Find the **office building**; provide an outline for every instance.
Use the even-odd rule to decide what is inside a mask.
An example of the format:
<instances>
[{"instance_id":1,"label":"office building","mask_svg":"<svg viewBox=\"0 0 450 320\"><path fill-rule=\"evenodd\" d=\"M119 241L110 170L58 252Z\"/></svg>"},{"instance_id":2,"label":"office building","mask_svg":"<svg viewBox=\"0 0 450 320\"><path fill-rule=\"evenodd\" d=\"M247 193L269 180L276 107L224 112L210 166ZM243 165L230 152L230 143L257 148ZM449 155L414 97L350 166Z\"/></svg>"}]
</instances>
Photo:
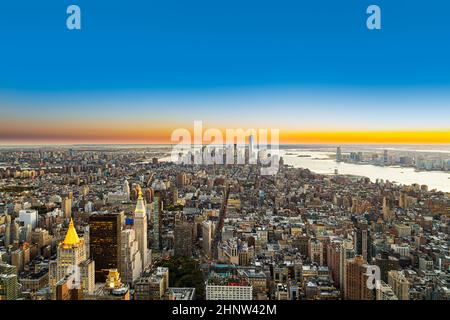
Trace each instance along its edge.
<instances>
[{"instance_id":1,"label":"office building","mask_svg":"<svg viewBox=\"0 0 450 320\"><path fill-rule=\"evenodd\" d=\"M118 269L119 267L121 240L121 226L120 215L107 213L97 213L99 214L94 214L89 217L89 222L90 254L91 258L95 263L95 282L105 282L110 269Z\"/></svg>"},{"instance_id":2,"label":"office building","mask_svg":"<svg viewBox=\"0 0 450 320\"><path fill-rule=\"evenodd\" d=\"M151 214L153 229L153 237L152 248L158 251L162 249L162 203L161 194L159 191L155 193L154 197L153 201L154 200L151 204Z\"/></svg>"},{"instance_id":3,"label":"office building","mask_svg":"<svg viewBox=\"0 0 450 320\"><path fill-rule=\"evenodd\" d=\"M19 221L21 221L22 222L24 226L30 225L32 230L37 227L38 219L38 212L35 210L20 210L19 213Z\"/></svg>"},{"instance_id":4,"label":"office building","mask_svg":"<svg viewBox=\"0 0 450 320\"><path fill-rule=\"evenodd\" d=\"M362 256L358 255L351 259L347 260L346 265L346 282L344 295L346 300L372 300L375 298L374 291L368 287L367 280L369 275L367 270L369 266L365 261Z\"/></svg>"},{"instance_id":5,"label":"office building","mask_svg":"<svg viewBox=\"0 0 450 320\"><path fill-rule=\"evenodd\" d=\"M369 229L369 225L365 222L359 222L356 230L355 245L355 251L356 255L361 255L367 263L371 263L372 259L372 243L371 234Z\"/></svg>"},{"instance_id":6,"label":"office building","mask_svg":"<svg viewBox=\"0 0 450 320\"><path fill-rule=\"evenodd\" d=\"M213 231L213 225L211 221L207 220L207 221L202 222L202 231L203 245L202 245L204 253L209 256L211 255L211 250Z\"/></svg>"},{"instance_id":7,"label":"office building","mask_svg":"<svg viewBox=\"0 0 450 320\"><path fill-rule=\"evenodd\" d=\"M175 224L174 231L174 256L192 257L192 234L193 229L191 224L185 221L180 221Z\"/></svg>"},{"instance_id":8,"label":"office building","mask_svg":"<svg viewBox=\"0 0 450 320\"><path fill-rule=\"evenodd\" d=\"M141 274L143 265L141 259L141 255L138 248L138 242L135 237L135 229L126 229L121 231L121 244L120 265L119 272L123 281L127 283L132 283L139 278L140 274Z\"/></svg>"},{"instance_id":9,"label":"office building","mask_svg":"<svg viewBox=\"0 0 450 320\"><path fill-rule=\"evenodd\" d=\"M138 245L138 249L140 256L141 266L141 270L144 270L148 265L150 263L149 258L148 248L147 231L147 211L145 201L144 201L141 189L139 187L138 193L138 197L136 207L134 213L134 229L136 238Z\"/></svg>"},{"instance_id":10,"label":"office building","mask_svg":"<svg viewBox=\"0 0 450 320\"><path fill-rule=\"evenodd\" d=\"M244 278L234 277L222 278L221 276L211 275L206 283L206 300L253 300L253 288Z\"/></svg>"},{"instance_id":11,"label":"office building","mask_svg":"<svg viewBox=\"0 0 450 320\"><path fill-rule=\"evenodd\" d=\"M58 245L56 261L51 261L49 272L49 281L50 289L53 299L55 299L59 289L60 295L64 290L64 281L60 283L60 281L70 276L74 275L74 279L75 283L70 286L79 289L85 293L93 292L94 284L93 280L94 276L94 262L88 259L86 255L86 247L84 238L80 238L77 233L72 219L71 218L66 235L63 241ZM59 282L60 287L58 290L57 288Z\"/></svg>"}]
</instances>

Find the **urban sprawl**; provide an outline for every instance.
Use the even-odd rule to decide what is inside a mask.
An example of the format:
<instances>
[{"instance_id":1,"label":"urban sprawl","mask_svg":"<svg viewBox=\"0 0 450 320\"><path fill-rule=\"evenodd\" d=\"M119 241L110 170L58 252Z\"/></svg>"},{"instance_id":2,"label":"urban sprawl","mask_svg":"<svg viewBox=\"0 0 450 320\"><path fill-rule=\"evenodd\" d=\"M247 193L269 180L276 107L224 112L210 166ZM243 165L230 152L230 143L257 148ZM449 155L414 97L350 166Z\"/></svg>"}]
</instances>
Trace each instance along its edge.
<instances>
[{"instance_id":1,"label":"urban sprawl","mask_svg":"<svg viewBox=\"0 0 450 320\"><path fill-rule=\"evenodd\" d=\"M261 175L261 164L187 165L161 160L170 151L168 147L135 148L107 147L43 147L37 148L10 148L0 150L0 300L317 300L450 300L450 266L449 237L450 195L421 185L399 185L391 182L338 174L324 175L285 165L281 157L276 175ZM337 161L361 161L357 152L347 159L338 148ZM404 158L405 165L413 165L411 158ZM386 154L379 161L387 162Z\"/></svg>"}]
</instances>

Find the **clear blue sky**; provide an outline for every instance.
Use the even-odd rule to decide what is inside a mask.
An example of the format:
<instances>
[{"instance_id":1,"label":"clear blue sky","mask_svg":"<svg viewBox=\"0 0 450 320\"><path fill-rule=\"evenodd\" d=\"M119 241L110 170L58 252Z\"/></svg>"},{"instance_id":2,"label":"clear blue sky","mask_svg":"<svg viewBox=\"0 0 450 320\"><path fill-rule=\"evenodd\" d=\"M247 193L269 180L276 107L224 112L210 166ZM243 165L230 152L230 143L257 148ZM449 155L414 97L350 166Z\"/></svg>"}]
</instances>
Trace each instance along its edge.
<instances>
[{"instance_id":1,"label":"clear blue sky","mask_svg":"<svg viewBox=\"0 0 450 320\"><path fill-rule=\"evenodd\" d=\"M233 92L230 104L221 99L220 108L231 111L233 116L247 116L239 102L241 98L258 97L247 104L252 106L262 101L280 107L275 111L287 114L287 118L278 117L276 125L296 125L294 118L304 116L321 117L327 126L337 121L346 126L345 118L361 125L362 118L371 120L370 128L387 122L389 128L397 125L396 116L403 118L404 126L419 126L424 120L427 128L448 128L450 80L450 2L446 0L324 0L135 0L120 1L90 0L16 0L0 2L0 107L6 115L20 117L24 109L29 116L65 116L60 110L69 109L73 117L108 113L122 117L123 104L103 101L95 106L73 98L112 93L126 99L119 92L149 94L143 103L137 101L135 107L145 115L173 116L198 115L213 121L216 115L206 113L212 102L211 92L221 92L220 97ZM82 31L69 31L66 27L66 7L71 4L80 5L82 12ZM382 31L371 31L366 28L366 8L372 3L382 8ZM165 114L160 101L172 108L173 114ZM276 112L269 112L266 119L276 119ZM367 113L357 116L366 107ZM285 98L281 92L290 92ZM187 104L189 111L183 114Z\"/></svg>"},{"instance_id":2,"label":"clear blue sky","mask_svg":"<svg viewBox=\"0 0 450 320\"><path fill-rule=\"evenodd\" d=\"M317 0L313 1L287 0L146 0L111 1L97 0L48 0L44 1L23 0L19 1L2 1L0 5L0 85L1 89L30 90L137 89L210 88L273 85L400 86L446 86L450 84L450 3L445 0ZM367 5L377 3L382 8L383 28L380 32L366 30L365 23ZM69 32L65 25L67 5L74 3L82 8L82 30Z\"/></svg>"}]
</instances>

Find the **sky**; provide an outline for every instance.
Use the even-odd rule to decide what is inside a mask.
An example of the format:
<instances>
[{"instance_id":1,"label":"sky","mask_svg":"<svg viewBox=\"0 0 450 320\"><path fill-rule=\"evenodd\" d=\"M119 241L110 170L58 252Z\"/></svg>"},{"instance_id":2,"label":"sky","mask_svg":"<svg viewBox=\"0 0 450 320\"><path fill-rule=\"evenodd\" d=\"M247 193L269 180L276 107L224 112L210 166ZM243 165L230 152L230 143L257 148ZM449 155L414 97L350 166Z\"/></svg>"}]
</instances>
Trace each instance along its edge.
<instances>
[{"instance_id":1,"label":"sky","mask_svg":"<svg viewBox=\"0 0 450 320\"><path fill-rule=\"evenodd\" d=\"M450 143L450 25L448 18L450 3L445 0L341 0L302 1L298 0L137 0L119 1L55 0L39 1L24 0L0 2L0 143L169 143L171 132L177 128L191 129L195 120L203 121L205 128L279 129L282 143ZM66 27L66 7L75 3L81 8L82 30L69 31ZM366 8L371 4L379 4L382 14L382 30L366 29Z\"/></svg>"}]
</instances>

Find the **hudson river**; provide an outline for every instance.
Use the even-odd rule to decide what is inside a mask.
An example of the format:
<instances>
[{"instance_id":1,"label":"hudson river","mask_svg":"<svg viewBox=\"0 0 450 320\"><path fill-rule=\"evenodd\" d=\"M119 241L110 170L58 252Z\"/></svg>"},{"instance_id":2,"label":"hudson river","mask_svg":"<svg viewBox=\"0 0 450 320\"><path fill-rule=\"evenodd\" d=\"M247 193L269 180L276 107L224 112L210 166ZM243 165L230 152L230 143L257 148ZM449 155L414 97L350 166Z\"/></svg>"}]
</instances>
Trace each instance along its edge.
<instances>
[{"instance_id":1,"label":"hudson river","mask_svg":"<svg viewBox=\"0 0 450 320\"><path fill-rule=\"evenodd\" d=\"M435 189L446 192L450 192L450 173L436 171L416 172L414 168L394 167L386 167L370 165L354 164L340 162L338 163L332 159L329 159L330 152L325 152L294 149L282 149L279 154L284 158L284 163L296 167L306 168L316 173L323 174L333 174L336 168L339 174L344 174L369 177L374 183L376 179L388 180L392 182L409 185L415 183L427 185L430 189Z\"/></svg>"}]
</instances>

